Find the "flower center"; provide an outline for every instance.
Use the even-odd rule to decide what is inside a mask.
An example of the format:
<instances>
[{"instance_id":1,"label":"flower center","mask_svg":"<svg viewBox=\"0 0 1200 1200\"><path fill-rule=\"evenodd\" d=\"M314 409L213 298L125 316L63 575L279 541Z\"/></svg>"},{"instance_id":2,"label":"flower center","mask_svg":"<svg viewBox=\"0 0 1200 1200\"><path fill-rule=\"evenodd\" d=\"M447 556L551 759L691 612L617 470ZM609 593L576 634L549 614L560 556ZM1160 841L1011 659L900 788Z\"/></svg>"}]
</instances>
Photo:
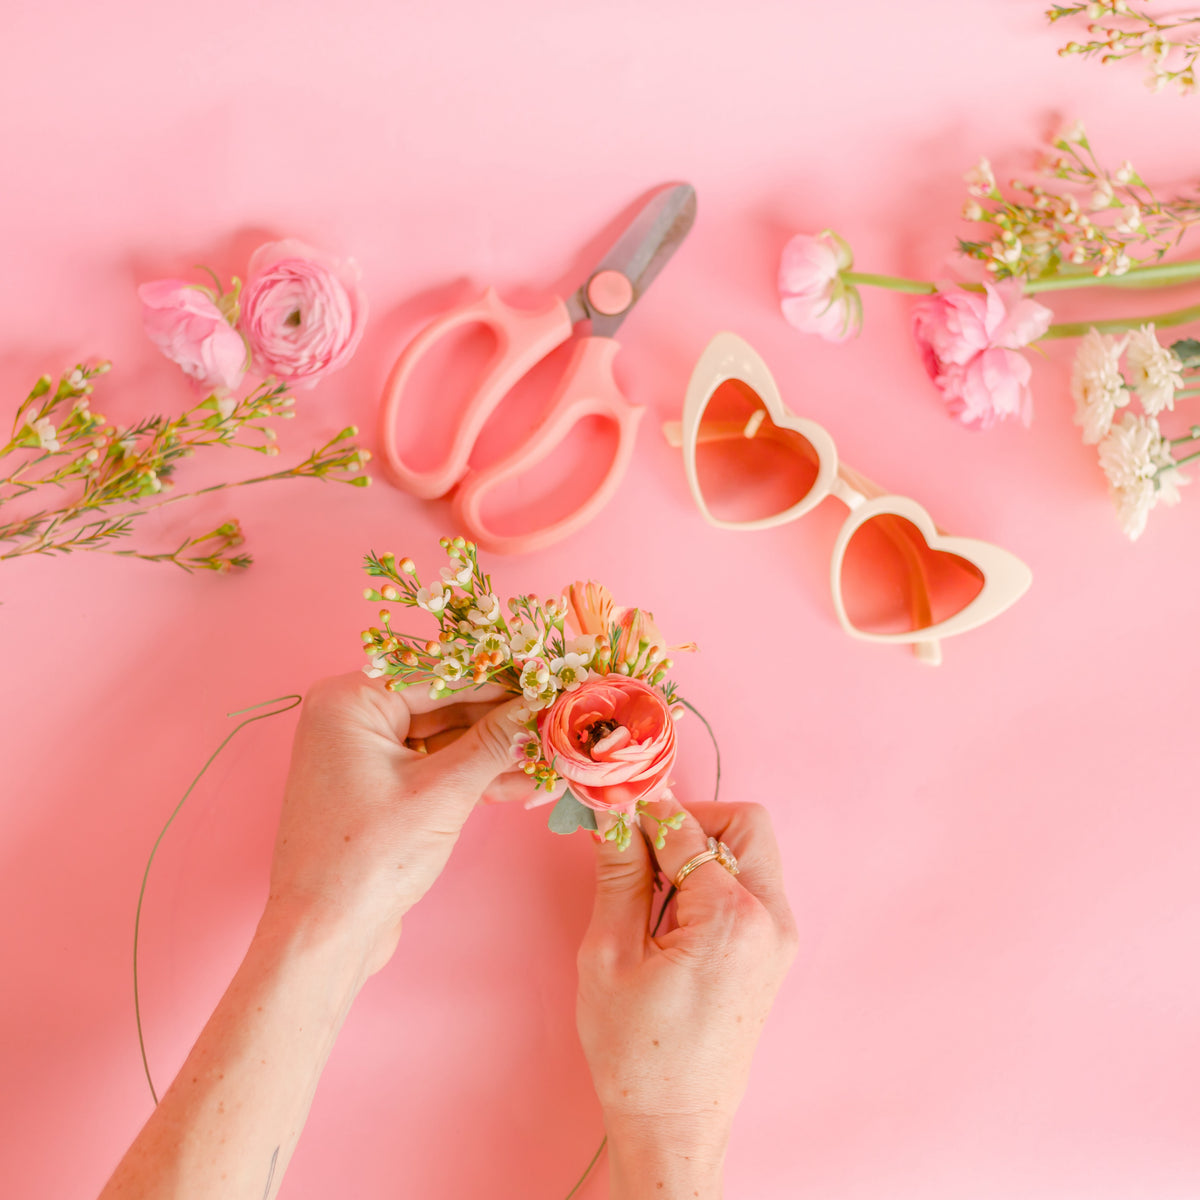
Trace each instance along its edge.
<instances>
[{"instance_id":1,"label":"flower center","mask_svg":"<svg viewBox=\"0 0 1200 1200\"><path fill-rule=\"evenodd\" d=\"M292 327L299 327L302 322L302 315L300 309L295 309L284 319L284 325Z\"/></svg>"},{"instance_id":2,"label":"flower center","mask_svg":"<svg viewBox=\"0 0 1200 1200\"><path fill-rule=\"evenodd\" d=\"M611 719L598 721L582 733L583 740L589 752L593 749L596 744L615 731L620 726L618 721Z\"/></svg>"}]
</instances>

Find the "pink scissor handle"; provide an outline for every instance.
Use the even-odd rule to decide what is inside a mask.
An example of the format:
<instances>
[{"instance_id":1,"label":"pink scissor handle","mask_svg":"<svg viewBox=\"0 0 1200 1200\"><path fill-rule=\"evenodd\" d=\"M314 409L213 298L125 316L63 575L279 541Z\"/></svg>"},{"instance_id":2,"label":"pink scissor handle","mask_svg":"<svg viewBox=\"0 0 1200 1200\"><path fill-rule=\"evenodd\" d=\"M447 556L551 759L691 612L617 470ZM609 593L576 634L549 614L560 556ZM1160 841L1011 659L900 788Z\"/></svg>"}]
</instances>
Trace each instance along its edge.
<instances>
[{"instance_id":1,"label":"pink scissor handle","mask_svg":"<svg viewBox=\"0 0 1200 1200\"><path fill-rule=\"evenodd\" d=\"M644 408L629 404L613 378L612 363L620 346L611 338L589 337L578 341L545 421L532 436L505 459L467 477L454 497L455 513L462 528L481 548L494 553L518 554L533 552L564 538L592 519L613 495L629 463ZM580 420L593 414L612 419L618 427L618 444L608 471L594 493L572 513L551 525L519 535L501 535L488 529L481 516L482 499L491 488L528 471L556 449Z\"/></svg>"},{"instance_id":2,"label":"pink scissor handle","mask_svg":"<svg viewBox=\"0 0 1200 1200\"><path fill-rule=\"evenodd\" d=\"M537 311L519 310L506 305L490 287L481 298L468 302L432 321L402 352L389 375L382 397L380 438L385 462L397 486L425 500L445 495L466 472L469 456L483 424L517 381L572 333L572 322L565 303L556 297L548 307ZM403 394L419 361L434 345L456 329L477 323L490 329L497 337L497 348L482 379L459 419L446 461L432 469L420 472L405 465L398 452L396 434Z\"/></svg>"}]
</instances>

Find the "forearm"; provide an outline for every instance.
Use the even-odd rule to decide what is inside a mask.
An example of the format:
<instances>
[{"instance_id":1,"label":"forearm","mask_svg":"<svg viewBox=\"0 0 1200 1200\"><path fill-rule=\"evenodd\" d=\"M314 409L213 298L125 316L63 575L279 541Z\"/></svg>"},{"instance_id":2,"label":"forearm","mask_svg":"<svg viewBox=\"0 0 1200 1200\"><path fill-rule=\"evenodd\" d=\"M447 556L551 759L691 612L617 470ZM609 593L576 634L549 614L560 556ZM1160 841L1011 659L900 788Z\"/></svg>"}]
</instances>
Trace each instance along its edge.
<instances>
[{"instance_id":1,"label":"forearm","mask_svg":"<svg viewBox=\"0 0 1200 1200\"><path fill-rule=\"evenodd\" d=\"M179 1073L104 1190L100 1200L127 1198L263 1200L275 1195L306 1118L322 1070L352 1002L366 976L366 946L358 946L341 930L307 915L268 910L259 925L246 956Z\"/></svg>"}]
</instances>

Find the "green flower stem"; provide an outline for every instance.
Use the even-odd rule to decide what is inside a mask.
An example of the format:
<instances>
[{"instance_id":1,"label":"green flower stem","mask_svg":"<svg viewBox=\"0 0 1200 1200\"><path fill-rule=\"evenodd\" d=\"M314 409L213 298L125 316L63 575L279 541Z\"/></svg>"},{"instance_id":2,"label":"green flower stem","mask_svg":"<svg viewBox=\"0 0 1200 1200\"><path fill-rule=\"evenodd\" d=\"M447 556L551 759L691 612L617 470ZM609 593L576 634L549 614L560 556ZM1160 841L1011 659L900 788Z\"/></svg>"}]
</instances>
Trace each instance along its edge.
<instances>
[{"instance_id":1,"label":"green flower stem","mask_svg":"<svg viewBox=\"0 0 1200 1200\"><path fill-rule=\"evenodd\" d=\"M1156 328L1166 328L1180 325L1200 319L1200 305L1194 305L1169 312L1132 318L1052 324L1043 336L1043 340L1048 339L1082 337L1092 328L1104 334L1116 334L1148 324L1154 324Z\"/></svg>"},{"instance_id":2,"label":"green flower stem","mask_svg":"<svg viewBox=\"0 0 1200 1200\"><path fill-rule=\"evenodd\" d=\"M1176 468L1180 467L1190 462L1200 459L1200 451L1195 451L1197 452L1177 460L1175 464Z\"/></svg>"},{"instance_id":3,"label":"green flower stem","mask_svg":"<svg viewBox=\"0 0 1200 1200\"><path fill-rule=\"evenodd\" d=\"M1200 279L1200 260L1187 260L1167 264L1159 263L1133 268L1119 276L1097 276L1089 271L1067 271L1045 278L1022 281L1025 294L1093 287L1150 287L1184 283ZM935 294L938 289L936 283L890 275L844 271L839 273L841 281L854 286L868 286L912 294ZM983 291L983 284L967 283L959 285L967 291Z\"/></svg>"},{"instance_id":4,"label":"green flower stem","mask_svg":"<svg viewBox=\"0 0 1200 1200\"><path fill-rule=\"evenodd\" d=\"M889 275L842 271L838 274L842 281L853 286L869 286L913 294L936 294L937 286L933 283ZM973 290L982 290L982 285L966 285Z\"/></svg>"},{"instance_id":5,"label":"green flower stem","mask_svg":"<svg viewBox=\"0 0 1200 1200\"><path fill-rule=\"evenodd\" d=\"M1195 387L1178 390L1175 393L1175 399L1195 397L1200 394L1200 387Z\"/></svg>"},{"instance_id":6,"label":"green flower stem","mask_svg":"<svg viewBox=\"0 0 1200 1200\"><path fill-rule=\"evenodd\" d=\"M1200 278L1200 260L1187 260L1173 263L1159 263L1133 268L1121 275L1096 276L1089 271L1083 271L1078 274L1071 272L1063 272L1047 278L1025 282L1025 291L1030 294L1043 291L1065 290L1093 286L1116 287L1152 287L1186 283Z\"/></svg>"}]
</instances>

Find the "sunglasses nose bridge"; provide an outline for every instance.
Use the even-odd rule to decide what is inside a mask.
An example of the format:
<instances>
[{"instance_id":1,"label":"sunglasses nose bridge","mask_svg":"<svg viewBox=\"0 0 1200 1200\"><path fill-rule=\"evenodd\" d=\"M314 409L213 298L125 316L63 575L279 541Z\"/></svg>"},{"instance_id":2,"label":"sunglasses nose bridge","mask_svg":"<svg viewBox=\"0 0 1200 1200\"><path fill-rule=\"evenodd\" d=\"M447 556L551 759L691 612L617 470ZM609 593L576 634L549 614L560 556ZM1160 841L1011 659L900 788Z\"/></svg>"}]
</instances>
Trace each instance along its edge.
<instances>
[{"instance_id":1,"label":"sunglasses nose bridge","mask_svg":"<svg viewBox=\"0 0 1200 1200\"><path fill-rule=\"evenodd\" d=\"M830 484L829 493L843 502L852 512L866 502L867 497L846 481L840 474L835 474Z\"/></svg>"}]
</instances>

